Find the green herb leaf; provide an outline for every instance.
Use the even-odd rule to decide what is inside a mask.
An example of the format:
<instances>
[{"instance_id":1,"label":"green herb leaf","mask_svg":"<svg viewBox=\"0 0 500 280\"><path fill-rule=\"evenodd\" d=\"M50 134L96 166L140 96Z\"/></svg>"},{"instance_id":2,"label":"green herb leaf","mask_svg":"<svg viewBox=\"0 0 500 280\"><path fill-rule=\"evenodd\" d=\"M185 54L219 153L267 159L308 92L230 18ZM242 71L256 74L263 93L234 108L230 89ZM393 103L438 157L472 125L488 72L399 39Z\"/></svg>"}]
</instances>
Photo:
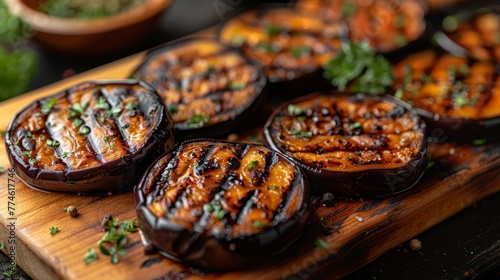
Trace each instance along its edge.
<instances>
[{"instance_id":1,"label":"green herb leaf","mask_svg":"<svg viewBox=\"0 0 500 280\"><path fill-rule=\"evenodd\" d=\"M176 105L172 105L168 107L168 110L171 115L173 115L178 112L178 107Z\"/></svg>"},{"instance_id":2,"label":"green herb leaf","mask_svg":"<svg viewBox=\"0 0 500 280\"><path fill-rule=\"evenodd\" d=\"M303 137L310 138L312 137L312 132L310 131L306 131L308 132L302 132L299 134Z\"/></svg>"},{"instance_id":3,"label":"green herb leaf","mask_svg":"<svg viewBox=\"0 0 500 280\"><path fill-rule=\"evenodd\" d=\"M114 118L122 112L123 108L119 107L111 109L110 110L106 110L106 113L109 117Z\"/></svg>"},{"instance_id":4,"label":"green herb leaf","mask_svg":"<svg viewBox=\"0 0 500 280\"><path fill-rule=\"evenodd\" d=\"M272 36L279 35L282 31L282 30L279 26L270 24L265 27L265 31L267 35Z\"/></svg>"},{"instance_id":5,"label":"green herb leaf","mask_svg":"<svg viewBox=\"0 0 500 280\"><path fill-rule=\"evenodd\" d=\"M258 161L252 161L249 165L247 169L248 170L250 171L252 169L257 165L258 165Z\"/></svg>"},{"instance_id":6,"label":"green herb leaf","mask_svg":"<svg viewBox=\"0 0 500 280\"><path fill-rule=\"evenodd\" d=\"M341 9L341 13L344 17L348 17L353 15L356 12L357 8L356 3L352 2L346 2L342 5Z\"/></svg>"},{"instance_id":7,"label":"green herb leaf","mask_svg":"<svg viewBox=\"0 0 500 280\"><path fill-rule=\"evenodd\" d=\"M74 118L73 120L73 124L75 127L79 127L80 126L84 123L82 119L78 118Z\"/></svg>"},{"instance_id":8,"label":"green herb leaf","mask_svg":"<svg viewBox=\"0 0 500 280\"><path fill-rule=\"evenodd\" d=\"M303 121L307 118L304 116L299 116L295 118L297 121Z\"/></svg>"},{"instance_id":9,"label":"green herb leaf","mask_svg":"<svg viewBox=\"0 0 500 280\"><path fill-rule=\"evenodd\" d=\"M231 83L230 85L230 89L233 90L240 90L244 88L244 84L240 83Z\"/></svg>"},{"instance_id":10,"label":"green herb leaf","mask_svg":"<svg viewBox=\"0 0 500 280\"><path fill-rule=\"evenodd\" d=\"M69 153L67 152L63 152L61 156L62 158L66 158L67 157Z\"/></svg>"},{"instance_id":11,"label":"green herb leaf","mask_svg":"<svg viewBox=\"0 0 500 280\"><path fill-rule=\"evenodd\" d=\"M297 116L305 113L305 110L302 108L298 106L291 104L290 103L287 107L288 113L293 116Z\"/></svg>"},{"instance_id":12,"label":"green herb leaf","mask_svg":"<svg viewBox=\"0 0 500 280\"><path fill-rule=\"evenodd\" d=\"M226 213L227 212L223 209L218 209L213 212L215 217L216 218L220 220L222 220L224 217Z\"/></svg>"},{"instance_id":13,"label":"green herb leaf","mask_svg":"<svg viewBox=\"0 0 500 280\"><path fill-rule=\"evenodd\" d=\"M312 50L307 46L295 46L291 48L291 54L296 58L298 58L310 52Z\"/></svg>"},{"instance_id":14,"label":"green herb leaf","mask_svg":"<svg viewBox=\"0 0 500 280\"><path fill-rule=\"evenodd\" d=\"M340 54L322 67L325 69L325 77L331 80L332 84L338 87L339 91L344 91L349 83L352 83L354 92L364 92L372 94L381 94L385 92L387 88L391 85L394 79L392 72L392 65L382 56L374 52L366 41L361 43L350 43L343 45Z\"/></svg>"},{"instance_id":15,"label":"green herb leaf","mask_svg":"<svg viewBox=\"0 0 500 280\"><path fill-rule=\"evenodd\" d=\"M49 230L50 230L50 234L53 235L58 234L56 233L60 232L60 229L57 227L50 227Z\"/></svg>"},{"instance_id":16,"label":"green herb leaf","mask_svg":"<svg viewBox=\"0 0 500 280\"><path fill-rule=\"evenodd\" d=\"M90 133L90 128L87 126L82 126L77 133L77 134L81 135L85 135Z\"/></svg>"},{"instance_id":17,"label":"green herb leaf","mask_svg":"<svg viewBox=\"0 0 500 280\"><path fill-rule=\"evenodd\" d=\"M94 261L98 259L98 256L94 248L89 248L84 258L84 262L88 264L88 263L92 263Z\"/></svg>"},{"instance_id":18,"label":"green herb leaf","mask_svg":"<svg viewBox=\"0 0 500 280\"><path fill-rule=\"evenodd\" d=\"M51 147L55 147L59 146L60 143L56 140L50 139L48 139L46 143L47 143L47 145Z\"/></svg>"},{"instance_id":19,"label":"green herb leaf","mask_svg":"<svg viewBox=\"0 0 500 280\"><path fill-rule=\"evenodd\" d=\"M205 203L207 204L204 204L203 208L205 212L209 212L210 213L214 211L215 209L213 205L214 204L209 203Z\"/></svg>"},{"instance_id":20,"label":"green herb leaf","mask_svg":"<svg viewBox=\"0 0 500 280\"><path fill-rule=\"evenodd\" d=\"M109 104L107 102L106 98L104 96L100 96L96 103L94 107L95 109L99 109L108 110L109 108Z\"/></svg>"},{"instance_id":21,"label":"green herb leaf","mask_svg":"<svg viewBox=\"0 0 500 280\"><path fill-rule=\"evenodd\" d=\"M192 115L187 121L188 126L192 128L196 128L204 126L204 124L208 122L209 120L208 118L200 114L194 114L196 115Z\"/></svg>"},{"instance_id":22,"label":"green herb leaf","mask_svg":"<svg viewBox=\"0 0 500 280\"><path fill-rule=\"evenodd\" d=\"M364 152L360 150L356 151L353 153L356 155L360 155Z\"/></svg>"},{"instance_id":23,"label":"green herb leaf","mask_svg":"<svg viewBox=\"0 0 500 280\"><path fill-rule=\"evenodd\" d=\"M327 242L322 239L319 239L318 237L314 243L316 247L318 247L324 249L328 249L330 248Z\"/></svg>"},{"instance_id":24,"label":"green herb leaf","mask_svg":"<svg viewBox=\"0 0 500 280\"><path fill-rule=\"evenodd\" d=\"M57 100L53 98L46 101L41 107L41 113L44 115L48 115L51 111L55 104L56 104Z\"/></svg>"},{"instance_id":25,"label":"green herb leaf","mask_svg":"<svg viewBox=\"0 0 500 280\"><path fill-rule=\"evenodd\" d=\"M3 240L0 240L0 250L3 250L4 249L6 245Z\"/></svg>"},{"instance_id":26,"label":"green herb leaf","mask_svg":"<svg viewBox=\"0 0 500 280\"><path fill-rule=\"evenodd\" d=\"M264 227L265 225L262 221L258 220L253 223L253 227L259 229Z\"/></svg>"},{"instance_id":27,"label":"green herb leaf","mask_svg":"<svg viewBox=\"0 0 500 280\"><path fill-rule=\"evenodd\" d=\"M81 116L87 108L89 104L90 103L86 102L82 104L78 103L74 104L73 106L68 108L68 110L70 113L69 118Z\"/></svg>"},{"instance_id":28,"label":"green herb leaf","mask_svg":"<svg viewBox=\"0 0 500 280\"><path fill-rule=\"evenodd\" d=\"M356 122L352 124L349 126L350 131L351 130L356 129L361 127L361 123L360 122Z\"/></svg>"},{"instance_id":29,"label":"green herb leaf","mask_svg":"<svg viewBox=\"0 0 500 280\"><path fill-rule=\"evenodd\" d=\"M487 144L487 139L477 139L473 140L473 145L479 146Z\"/></svg>"}]
</instances>

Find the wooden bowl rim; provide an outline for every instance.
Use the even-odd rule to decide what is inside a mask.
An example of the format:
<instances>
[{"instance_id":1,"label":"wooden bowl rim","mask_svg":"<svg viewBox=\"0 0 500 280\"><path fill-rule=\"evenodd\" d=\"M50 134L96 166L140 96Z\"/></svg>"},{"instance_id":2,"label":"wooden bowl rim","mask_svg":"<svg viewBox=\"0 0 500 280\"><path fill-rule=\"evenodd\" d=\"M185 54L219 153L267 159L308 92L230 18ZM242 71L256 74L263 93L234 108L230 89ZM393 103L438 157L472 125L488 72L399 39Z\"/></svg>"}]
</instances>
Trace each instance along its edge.
<instances>
[{"instance_id":1,"label":"wooden bowl rim","mask_svg":"<svg viewBox=\"0 0 500 280\"><path fill-rule=\"evenodd\" d=\"M31 25L34 30L48 33L66 35L77 35L101 33L129 26L153 17L159 13L163 12L173 0L146 0L143 4L131 9L108 17L92 19L80 19L56 17L45 14L26 5L25 0L6 0L6 3L11 13L19 17L24 21Z\"/></svg>"}]
</instances>

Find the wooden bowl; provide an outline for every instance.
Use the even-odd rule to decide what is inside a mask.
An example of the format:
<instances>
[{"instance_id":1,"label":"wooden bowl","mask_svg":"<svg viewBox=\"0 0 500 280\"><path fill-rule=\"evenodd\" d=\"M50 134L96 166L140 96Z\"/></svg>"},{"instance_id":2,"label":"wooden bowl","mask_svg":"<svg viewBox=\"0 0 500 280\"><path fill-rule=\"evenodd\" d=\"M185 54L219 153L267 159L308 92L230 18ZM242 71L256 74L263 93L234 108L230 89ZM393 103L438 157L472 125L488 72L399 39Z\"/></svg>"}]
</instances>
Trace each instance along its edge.
<instances>
[{"instance_id":1,"label":"wooden bowl","mask_svg":"<svg viewBox=\"0 0 500 280\"><path fill-rule=\"evenodd\" d=\"M12 13L31 25L34 32L33 39L45 48L68 54L90 56L103 55L116 52L120 52L137 45L154 30L162 14L170 4L172 0L147 0L141 5L126 11L107 17L91 19L84 19L66 18L50 16L36 9L45 1L41 0L5 0Z\"/></svg>"}]
</instances>

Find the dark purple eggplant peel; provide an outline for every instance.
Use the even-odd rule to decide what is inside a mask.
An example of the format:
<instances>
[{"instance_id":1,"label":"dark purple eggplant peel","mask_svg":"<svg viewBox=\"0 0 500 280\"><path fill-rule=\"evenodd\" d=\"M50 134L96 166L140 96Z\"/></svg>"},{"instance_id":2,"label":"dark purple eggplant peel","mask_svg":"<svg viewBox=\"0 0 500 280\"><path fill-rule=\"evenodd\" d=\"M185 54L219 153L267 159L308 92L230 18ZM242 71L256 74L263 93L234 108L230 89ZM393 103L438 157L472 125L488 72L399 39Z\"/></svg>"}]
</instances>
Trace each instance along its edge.
<instances>
[{"instance_id":1,"label":"dark purple eggplant peel","mask_svg":"<svg viewBox=\"0 0 500 280\"><path fill-rule=\"evenodd\" d=\"M224 270L236 268L246 264L266 259L282 250L299 236L307 221L310 210L310 193L307 180L298 166L278 153L261 145L223 142L206 139L198 139L180 143L156 161L148 170L134 191L138 221L145 239L164 256L181 262L214 270Z\"/></svg>"},{"instance_id":2,"label":"dark purple eggplant peel","mask_svg":"<svg viewBox=\"0 0 500 280\"><path fill-rule=\"evenodd\" d=\"M265 100L266 77L262 66L244 57L239 51L214 40L206 38L192 38L178 41L160 47L150 52L143 63L133 72L132 76L142 80L155 88L172 114L175 124L176 138L181 139L222 136L241 126Z\"/></svg>"},{"instance_id":3,"label":"dark purple eggplant peel","mask_svg":"<svg viewBox=\"0 0 500 280\"><path fill-rule=\"evenodd\" d=\"M145 84L134 80L102 80L83 83L58 93L35 101L16 114L7 129L5 138L8 157L19 178L30 187L41 190L87 193L98 193L131 190L143 174L144 170L161 154L174 145L173 123L169 114L154 90Z\"/></svg>"},{"instance_id":4,"label":"dark purple eggplant peel","mask_svg":"<svg viewBox=\"0 0 500 280\"><path fill-rule=\"evenodd\" d=\"M296 161L306 173L313 189L319 193L329 192L342 197L375 197L397 193L410 188L415 185L423 173L426 155L425 126L414 109L407 104L390 96L370 96L362 94L351 95L347 94L321 93L309 95L281 105L269 118L264 129L266 144Z\"/></svg>"}]
</instances>

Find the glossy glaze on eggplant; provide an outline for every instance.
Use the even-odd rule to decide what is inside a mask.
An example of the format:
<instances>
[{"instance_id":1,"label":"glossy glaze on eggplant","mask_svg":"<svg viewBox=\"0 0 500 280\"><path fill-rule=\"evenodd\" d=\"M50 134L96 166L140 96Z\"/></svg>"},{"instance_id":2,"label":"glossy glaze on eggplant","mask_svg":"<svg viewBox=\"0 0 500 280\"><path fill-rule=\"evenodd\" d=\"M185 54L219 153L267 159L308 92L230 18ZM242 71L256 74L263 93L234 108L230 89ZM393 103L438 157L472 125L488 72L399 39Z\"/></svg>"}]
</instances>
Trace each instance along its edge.
<instances>
[{"instance_id":1,"label":"glossy glaze on eggplant","mask_svg":"<svg viewBox=\"0 0 500 280\"><path fill-rule=\"evenodd\" d=\"M416 107L431 127L439 127L445 130L449 137L456 139L461 138L471 139L487 138L500 134L498 130L500 123L500 78L493 63L474 61L464 57L460 57L449 54L439 54L431 49L410 55L394 66L394 72L396 79L394 86L396 96Z\"/></svg>"},{"instance_id":2,"label":"glossy glaze on eggplant","mask_svg":"<svg viewBox=\"0 0 500 280\"><path fill-rule=\"evenodd\" d=\"M87 82L51 96L35 101L17 114L11 122L6 133L6 142L9 159L17 174L26 184L38 189L53 191L88 192L106 192L116 190L130 190L139 179L147 166L162 153L173 146L173 124L169 115L157 94L149 86L134 80L118 80L114 81Z\"/></svg>"},{"instance_id":3,"label":"glossy glaze on eggplant","mask_svg":"<svg viewBox=\"0 0 500 280\"><path fill-rule=\"evenodd\" d=\"M426 21L423 19L427 11L427 4L421 0L407 0L403 1L395 0L380 0L374 1L352 0L297 0L297 8L309 14L315 15L324 19L332 21L346 20L349 26L349 36L352 41L357 42L367 40L376 51L383 53L388 53L403 47L423 36L426 28Z\"/></svg>"},{"instance_id":4,"label":"glossy glaze on eggplant","mask_svg":"<svg viewBox=\"0 0 500 280\"><path fill-rule=\"evenodd\" d=\"M410 106L390 96L369 96L361 94L351 95L327 93L307 96L281 105L268 120L264 130L266 143L274 149L282 152L296 160L305 171L313 187L318 192L329 192L342 196L369 196L384 195L398 192L413 186L420 177L426 153L425 128L418 115Z\"/></svg>"},{"instance_id":5,"label":"glossy glaze on eggplant","mask_svg":"<svg viewBox=\"0 0 500 280\"><path fill-rule=\"evenodd\" d=\"M310 195L307 182L301 171L296 165L279 154L261 145L222 142L201 139L180 143L151 166L135 190L136 207L140 226L145 238L157 249L167 257L187 263L213 269L231 269L250 262L264 259L281 250L297 238L304 226L309 214L309 203Z\"/></svg>"},{"instance_id":6,"label":"glossy glaze on eggplant","mask_svg":"<svg viewBox=\"0 0 500 280\"><path fill-rule=\"evenodd\" d=\"M443 23L445 30L445 34L455 43L462 48L466 50L469 55L474 58L481 61L488 61L498 63L500 63L500 7L496 7L496 9L492 11L480 13L478 15L474 15L472 11L467 16L454 15L446 17ZM452 47L444 43L443 47L447 48Z\"/></svg>"},{"instance_id":7,"label":"glossy glaze on eggplant","mask_svg":"<svg viewBox=\"0 0 500 280\"><path fill-rule=\"evenodd\" d=\"M198 38L179 41L159 48L149 53L145 61L132 75L136 78L141 79L155 88L172 114L174 120L178 138L219 136L227 133L247 117L249 113L263 101L265 97L263 93L266 82L263 67L248 60L235 50L214 40Z\"/></svg>"},{"instance_id":8,"label":"glossy glaze on eggplant","mask_svg":"<svg viewBox=\"0 0 500 280\"><path fill-rule=\"evenodd\" d=\"M326 22L317 17L305 14L290 8L274 8L270 9L253 10L245 12L226 22L220 31L220 38L223 42L241 48L245 55L260 62L267 67L267 76L271 84L299 79L307 75L321 70L321 66L337 54L341 47L341 37L345 36L346 31L344 25L339 22ZM309 88L315 85L310 83Z\"/></svg>"}]
</instances>

